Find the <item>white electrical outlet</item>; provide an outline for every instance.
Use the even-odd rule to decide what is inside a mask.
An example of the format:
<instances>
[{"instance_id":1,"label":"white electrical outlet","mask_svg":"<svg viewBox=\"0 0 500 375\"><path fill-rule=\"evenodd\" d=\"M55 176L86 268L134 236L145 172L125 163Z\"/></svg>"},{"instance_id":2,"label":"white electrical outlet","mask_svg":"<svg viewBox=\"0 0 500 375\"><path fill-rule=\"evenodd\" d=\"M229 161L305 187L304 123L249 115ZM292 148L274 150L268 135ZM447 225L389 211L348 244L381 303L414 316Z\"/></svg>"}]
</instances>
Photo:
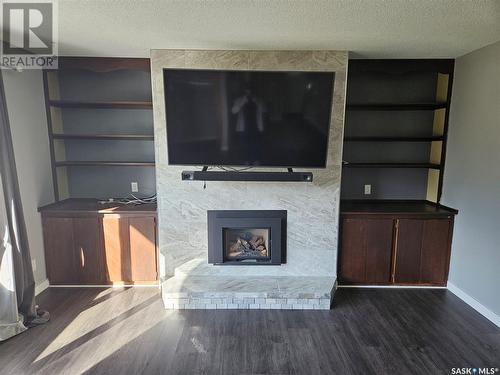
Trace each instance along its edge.
<instances>
[{"instance_id":1,"label":"white electrical outlet","mask_svg":"<svg viewBox=\"0 0 500 375\"><path fill-rule=\"evenodd\" d=\"M139 191L138 187L138 183L136 182L131 182L131 191L134 193Z\"/></svg>"},{"instance_id":2,"label":"white electrical outlet","mask_svg":"<svg viewBox=\"0 0 500 375\"><path fill-rule=\"evenodd\" d=\"M31 260L32 264L32 270L35 271L36 271L37 266L36 261L37 260L33 259Z\"/></svg>"},{"instance_id":3,"label":"white electrical outlet","mask_svg":"<svg viewBox=\"0 0 500 375\"><path fill-rule=\"evenodd\" d=\"M370 195L371 193L371 185L369 184L365 184L364 187L364 194L366 195Z\"/></svg>"}]
</instances>

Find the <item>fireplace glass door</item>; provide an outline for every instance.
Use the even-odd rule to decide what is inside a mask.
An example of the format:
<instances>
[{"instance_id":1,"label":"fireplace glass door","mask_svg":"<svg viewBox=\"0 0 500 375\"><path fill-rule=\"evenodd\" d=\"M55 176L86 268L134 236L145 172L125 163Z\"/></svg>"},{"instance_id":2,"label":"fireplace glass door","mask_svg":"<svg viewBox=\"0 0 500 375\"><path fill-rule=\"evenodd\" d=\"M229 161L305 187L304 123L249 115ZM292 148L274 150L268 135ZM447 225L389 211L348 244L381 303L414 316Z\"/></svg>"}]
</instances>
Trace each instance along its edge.
<instances>
[{"instance_id":1,"label":"fireplace glass door","mask_svg":"<svg viewBox=\"0 0 500 375\"><path fill-rule=\"evenodd\" d=\"M249 262L270 261L271 257L270 238L270 228L224 228L224 261L245 261Z\"/></svg>"},{"instance_id":2,"label":"fireplace glass door","mask_svg":"<svg viewBox=\"0 0 500 375\"><path fill-rule=\"evenodd\" d=\"M247 266L280 265L286 262L286 226L287 212L283 210L210 210L207 215L208 233L208 263L219 265L243 265Z\"/></svg>"}]
</instances>

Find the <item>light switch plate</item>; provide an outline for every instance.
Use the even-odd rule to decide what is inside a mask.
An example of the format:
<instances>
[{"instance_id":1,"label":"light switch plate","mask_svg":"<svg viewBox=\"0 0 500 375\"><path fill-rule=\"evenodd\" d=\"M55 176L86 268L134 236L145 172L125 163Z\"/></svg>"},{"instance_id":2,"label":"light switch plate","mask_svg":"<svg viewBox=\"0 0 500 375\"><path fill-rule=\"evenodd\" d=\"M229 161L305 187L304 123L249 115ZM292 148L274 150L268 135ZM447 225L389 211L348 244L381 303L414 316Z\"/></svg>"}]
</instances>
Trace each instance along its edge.
<instances>
[{"instance_id":1,"label":"light switch plate","mask_svg":"<svg viewBox=\"0 0 500 375\"><path fill-rule=\"evenodd\" d=\"M364 194L366 195L370 195L371 193L371 184L365 184L364 187Z\"/></svg>"},{"instance_id":2,"label":"light switch plate","mask_svg":"<svg viewBox=\"0 0 500 375\"><path fill-rule=\"evenodd\" d=\"M136 182L131 182L131 189L132 193L138 192L139 191L138 187L138 183Z\"/></svg>"}]
</instances>

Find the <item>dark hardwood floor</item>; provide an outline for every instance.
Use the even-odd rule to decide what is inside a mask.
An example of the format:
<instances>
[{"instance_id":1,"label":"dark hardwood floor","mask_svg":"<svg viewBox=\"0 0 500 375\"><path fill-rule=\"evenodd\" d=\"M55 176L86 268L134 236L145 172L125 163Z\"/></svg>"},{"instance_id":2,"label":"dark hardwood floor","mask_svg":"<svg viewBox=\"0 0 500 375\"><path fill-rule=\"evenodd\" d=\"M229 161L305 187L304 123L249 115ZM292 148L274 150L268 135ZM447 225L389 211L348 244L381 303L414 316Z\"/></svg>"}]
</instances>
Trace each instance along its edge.
<instances>
[{"instance_id":1,"label":"dark hardwood floor","mask_svg":"<svg viewBox=\"0 0 500 375\"><path fill-rule=\"evenodd\" d=\"M51 288L39 295L38 303L52 313L51 323L32 329L0 345L0 374L7 374L237 374L450 374L453 367L500 367L500 330L446 290L384 289L341 289L337 291L332 311L227 310L200 310L164 311L157 288L102 289Z\"/></svg>"}]
</instances>

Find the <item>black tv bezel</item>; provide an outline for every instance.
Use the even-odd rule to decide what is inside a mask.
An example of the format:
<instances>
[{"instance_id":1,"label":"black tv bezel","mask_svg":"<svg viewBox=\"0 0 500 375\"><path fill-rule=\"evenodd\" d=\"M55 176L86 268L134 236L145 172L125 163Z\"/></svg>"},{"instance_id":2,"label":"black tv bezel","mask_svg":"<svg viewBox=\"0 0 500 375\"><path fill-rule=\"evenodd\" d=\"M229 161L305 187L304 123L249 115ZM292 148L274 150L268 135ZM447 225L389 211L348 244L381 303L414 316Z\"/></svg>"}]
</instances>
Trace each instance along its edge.
<instances>
[{"instance_id":1,"label":"black tv bezel","mask_svg":"<svg viewBox=\"0 0 500 375\"><path fill-rule=\"evenodd\" d=\"M333 119L332 118L334 103L336 71L314 70L293 70L279 69L275 70L243 69L222 69L200 68L172 68L162 68L162 76L164 99L166 136L167 148L167 162L169 166L174 166L187 167L191 166L206 167L221 167L244 168L273 168L280 169L285 168L308 169L327 169L328 161L330 134ZM327 73L332 74L333 78L329 112L328 132L324 164L320 166L285 165L266 165L244 164L218 164L196 163L184 164L186 163L172 163L170 160L170 149L168 146L168 130L167 113L168 107L166 95L166 85L165 72L168 71L204 71L227 72L240 72L287 73Z\"/></svg>"}]
</instances>

